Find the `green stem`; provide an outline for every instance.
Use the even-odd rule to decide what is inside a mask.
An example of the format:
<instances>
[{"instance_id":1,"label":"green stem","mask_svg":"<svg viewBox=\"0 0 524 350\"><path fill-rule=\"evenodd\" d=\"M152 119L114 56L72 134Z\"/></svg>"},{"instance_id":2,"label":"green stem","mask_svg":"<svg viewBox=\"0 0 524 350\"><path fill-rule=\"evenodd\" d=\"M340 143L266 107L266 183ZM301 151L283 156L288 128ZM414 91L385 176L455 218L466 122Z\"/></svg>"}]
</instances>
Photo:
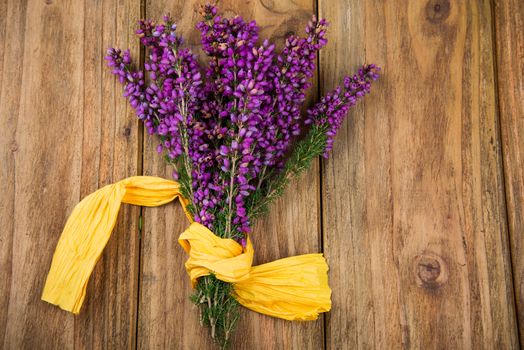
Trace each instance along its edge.
<instances>
[{"instance_id":1,"label":"green stem","mask_svg":"<svg viewBox=\"0 0 524 350\"><path fill-rule=\"evenodd\" d=\"M228 347L231 335L235 327L239 317L239 304L232 295L233 289L232 284L219 280L213 275L201 277L198 281L195 292L191 299L200 309L200 323L210 328L212 338L220 348L225 349Z\"/></svg>"},{"instance_id":2,"label":"green stem","mask_svg":"<svg viewBox=\"0 0 524 350\"><path fill-rule=\"evenodd\" d=\"M288 183L294 178L298 177L304 170L308 169L313 159L323 154L326 146L327 139L326 135L327 125L314 125L304 139L296 143L293 152L280 173L275 177L267 179L255 192L249 199L249 207L250 218L254 219L267 212L269 204L282 195Z\"/></svg>"},{"instance_id":3,"label":"green stem","mask_svg":"<svg viewBox=\"0 0 524 350\"><path fill-rule=\"evenodd\" d=\"M237 159L236 152L235 150L235 155L232 159L231 168L231 174L229 187L228 202L228 210L226 223L225 234L226 239L231 237L231 223L233 211L232 209L233 195L234 187L234 183L236 168L236 161Z\"/></svg>"}]
</instances>

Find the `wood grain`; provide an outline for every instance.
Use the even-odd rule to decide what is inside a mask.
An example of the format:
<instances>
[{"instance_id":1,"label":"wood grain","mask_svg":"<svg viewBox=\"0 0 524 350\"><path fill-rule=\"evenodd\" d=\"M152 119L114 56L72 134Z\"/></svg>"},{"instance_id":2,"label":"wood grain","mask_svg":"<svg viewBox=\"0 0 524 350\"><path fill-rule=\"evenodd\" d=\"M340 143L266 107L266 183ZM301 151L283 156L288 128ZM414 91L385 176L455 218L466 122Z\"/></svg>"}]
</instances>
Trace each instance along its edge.
<instances>
[{"instance_id":1,"label":"wood grain","mask_svg":"<svg viewBox=\"0 0 524 350\"><path fill-rule=\"evenodd\" d=\"M2 230L2 255L8 255L2 261L2 302L4 318L2 322L2 347L8 349L41 347L54 348L67 348L72 346L74 321L73 317L41 301L40 295L54 248L67 214L78 200L81 169L81 139L77 138L82 131L82 70L77 52L82 51L82 23L64 16L66 9L72 5L50 6L44 3L9 1L7 5L7 17L4 30L1 106L0 118L7 137L2 137L2 163L2 197L7 203L2 213L2 222L8 222L7 230ZM82 7L73 5L71 9L82 14Z\"/></svg>"},{"instance_id":2,"label":"wood grain","mask_svg":"<svg viewBox=\"0 0 524 350\"><path fill-rule=\"evenodd\" d=\"M505 2L432 0L419 1L267 0L224 0L218 5L228 15L238 14L259 21L262 38L271 38L281 44L289 33L300 33L318 4L320 14L331 22L329 42L320 59L320 88L325 93L364 62L376 62L385 68L371 95L351 112L337 137L332 155L291 185L286 194L254 228L255 264L297 254L325 251L329 264L334 309L317 322L291 323L243 310L233 349L316 349L383 348L516 349L524 332L524 261L521 257L524 222L524 120L524 8L519 0ZM143 209L143 231L139 232L140 207L123 206L113 235L91 278L82 312L77 318L39 299L56 243L69 213L82 197L108 183L139 173L169 178L171 171L156 152L157 139L145 134L122 95L122 90L102 60L107 46L128 47L139 61L139 45L132 32L139 16L158 18L170 11L190 46L199 54L199 34L194 28L202 1L132 0L57 1L53 0L0 2L0 192L0 349L138 348L143 349L213 349L206 330L199 325L197 309L188 300L191 290L183 265L186 257L176 240L187 224L178 202L161 208Z\"/></svg>"},{"instance_id":3,"label":"wood grain","mask_svg":"<svg viewBox=\"0 0 524 350\"><path fill-rule=\"evenodd\" d=\"M138 208L126 208L121 211L117 227L91 279L82 313L77 318L39 299L56 244L69 213L81 198L105 184L136 173L138 169L138 125L121 96L121 90L102 63L105 48L112 44L131 45L136 50L138 45L127 41L130 22L139 17L139 2L93 1L51 1L15 1L1 2L1 85L0 124L5 133L1 140L1 166L0 181L2 193L0 220L3 226L0 243L2 276L0 290L2 312L0 322L0 347L7 349L64 349L69 348L132 347L135 340L137 279L137 232Z\"/></svg>"},{"instance_id":4,"label":"wood grain","mask_svg":"<svg viewBox=\"0 0 524 350\"><path fill-rule=\"evenodd\" d=\"M138 319L138 349L204 349L213 347L206 330L201 327L198 320L198 310L189 300L192 290L184 268L184 263L187 258L178 243L178 237L189 224L178 202L160 207L143 209L143 229L141 241L139 310ZM196 12L197 7L195 2L172 2L156 1L146 3L145 12L146 17L160 20L164 14L171 13L177 23L177 27L183 34L192 32L198 16ZM166 166L164 160L156 151L159 139L146 133L144 137L144 174L172 178L172 170ZM191 44L192 39L187 38Z\"/></svg>"},{"instance_id":5,"label":"wood grain","mask_svg":"<svg viewBox=\"0 0 524 350\"><path fill-rule=\"evenodd\" d=\"M113 183L127 177L141 173L141 129L133 110L122 96L123 88L112 75L103 58L108 47L130 48L133 57L139 60L139 46L134 36L135 24L140 17L140 0L120 1L106 1L85 2L84 27L83 75L84 83L84 111L82 157L81 198L109 183ZM123 204L111 238L95 268L89 284L83 312L75 320L75 348L135 348L136 337L138 278L139 240L138 222L141 208Z\"/></svg>"},{"instance_id":6,"label":"wood grain","mask_svg":"<svg viewBox=\"0 0 524 350\"><path fill-rule=\"evenodd\" d=\"M524 250L523 236L524 232L524 6L522 1L515 1L495 2L494 12L497 55L498 89L503 154L509 229L511 244L516 302L519 317L518 321L520 337L524 337L524 260L521 255Z\"/></svg>"},{"instance_id":7,"label":"wood grain","mask_svg":"<svg viewBox=\"0 0 524 350\"><path fill-rule=\"evenodd\" d=\"M144 209L144 230L142 242L140 299L138 339L140 348L179 348L190 349L213 348L206 330L201 327L198 321L198 311L190 302L188 298L191 293L189 281L183 266L186 257L177 242L178 235L187 225L184 215L177 204L163 208ZM318 166L316 163L305 176L290 186L286 196L273 206L270 215L255 226L253 236L256 251L255 264L266 262L292 255L319 251L319 189ZM303 349L317 349L323 347L322 319L315 322L293 323L264 316L244 310L233 343L235 349L284 349L288 348ZM262 29L260 35L263 39L270 37L282 44L285 36L291 32L302 33L314 9L312 1L293 2L289 1L221 1L219 7L227 16L237 13L248 19L256 19ZM186 38L189 45L198 53L199 35L194 28L198 20L199 1L180 2L147 2L146 17L161 18L162 14L170 12L178 22L178 29ZM170 176L171 170L166 169L155 150L157 141L146 135L144 158L144 170L146 174L165 176Z\"/></svg>"},{"instance_id":8,"label":"wood grain","mask_svg":"<svg viewBox=\"0 0 524 350\"><path fill-rule=\"evenodd\" d=\"M324 91L338 83L343 73L366 61L375 62L384 67L384 73L371 96L352 113L338 136L332 156L322 167L323 193L324 250L330 264L334 306L326 325L327 348L518 348L512 289L496 105L490 1L454 2L443 0L412 2L398 1L362 3L324 0L319 3L321 15L331 20L333 40L321 57L321 85Z\"/></svg>"}]
</instances>

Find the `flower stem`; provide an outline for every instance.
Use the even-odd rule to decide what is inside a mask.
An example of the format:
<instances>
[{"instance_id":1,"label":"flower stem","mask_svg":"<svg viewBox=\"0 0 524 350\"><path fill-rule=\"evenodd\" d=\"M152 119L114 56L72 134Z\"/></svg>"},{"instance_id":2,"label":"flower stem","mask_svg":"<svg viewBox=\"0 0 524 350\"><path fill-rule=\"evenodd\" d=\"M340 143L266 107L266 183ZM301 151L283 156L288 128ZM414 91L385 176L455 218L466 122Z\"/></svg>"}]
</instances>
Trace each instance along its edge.
<instances>
[{"instance_id":1,"label":"flower stem","mask_svg":"<svg viewBox=\"0 0 524 350\"><path fill-rule=\"evenodd\" d=\"M232 295L233 289L232 284L219 280L214 275L210 275L199 278L195 291L191 299L200 309L200 323L210 328L211 337L221 349L226 349L229 345L231 336L234 329L239 318L239 304Z\"/></svg>"},{"instance_id":2,"label":"flower stem","mask_svg":"<svg viewBox=\"0 0 524 350\"><path fill-rule=\"evenodd\" d=\"M234 187L234 183L236 168L236 153L235 155L232 159L231 170L231 174L229 187L228 200L227 198L228 204L228 210L226 224L225 235L226 239L231 237L231 223L233 211L232 209L233 195Z\"/></svg>"}]
</instances>

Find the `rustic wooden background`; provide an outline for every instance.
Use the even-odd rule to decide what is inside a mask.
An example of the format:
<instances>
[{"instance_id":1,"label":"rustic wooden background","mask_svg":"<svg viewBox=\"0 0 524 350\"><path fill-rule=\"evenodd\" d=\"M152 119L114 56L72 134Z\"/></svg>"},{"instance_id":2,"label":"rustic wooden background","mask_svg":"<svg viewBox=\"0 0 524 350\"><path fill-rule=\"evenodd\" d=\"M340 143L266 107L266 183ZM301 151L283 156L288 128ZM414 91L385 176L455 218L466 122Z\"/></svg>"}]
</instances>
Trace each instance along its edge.
<instances>
[{"instance_id":1,"label":"rustic wooden background","mask_svg":"<svg viewBox=\"0 0 524 350\"><path fill-rule=\"evenodd\" d=\"M311 14L317 12L330 21L329 44L320 56L314 95L328 90L364 62L374 62L385 68L371 95L350 113L339 134L330 160L317 162L273 207L269 216L257 224L254 234L257 263L296 254L323 251L329 262L334 309L315 322L291 323L245 311L233 343L240 349L364 349L413 348L443 349L518 348L524 329L524 150L524 5L522 0L493 1L409 0L366 1L334 0L222 0L220 6L228 14L237 13L257 20L262 27L261 37L271 37L281 43L286 34L302 31ZM171 174L155 151L157 140L145 134L122 96L121 88L104 65L103 58L107 46L130 47L135 56L143 55L133 34L137 18L173 14L191 46L197 48L199 38L194 28L199 0L154 1L150 0L0 0L0 349L55 349L84 348L195 349L212 348L206 332L198 325L197 312L188 299L191 290L183 266L185 256L175 240L187 224L178 204L152 209L124 206L117 227L89 283L87 297L81 314L75 317L39 300L56 243L69 212L82 197L106 184L136 174L167 176Z\"/></svg>"}]
</instances>

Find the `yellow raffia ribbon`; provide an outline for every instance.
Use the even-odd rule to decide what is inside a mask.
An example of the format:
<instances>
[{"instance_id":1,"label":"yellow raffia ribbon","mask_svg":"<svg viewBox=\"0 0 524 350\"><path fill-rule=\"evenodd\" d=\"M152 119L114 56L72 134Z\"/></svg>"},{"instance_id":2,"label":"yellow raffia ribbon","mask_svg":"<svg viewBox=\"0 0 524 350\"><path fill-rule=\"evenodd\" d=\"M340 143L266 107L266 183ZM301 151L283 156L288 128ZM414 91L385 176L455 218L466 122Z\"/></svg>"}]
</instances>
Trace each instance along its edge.
<instances>
[{"instance_id":1,"label":"yellow raffia ribbon","mask_svg":"<svg viewBox=\"0 0 524 350\"><path fill-rule=\"evenodd\" d=\"M179 237L179 242L189 256L185 265L194 287L198 278L212 273L219 279L233 284L235 298L244 306L260 313L289 320L315 320L319 313L329 311L331 306L331 291L328 285L327 273L328 267L322 254L309 254L291 257L252 267L254 251L249 238L245 248L232 239L224 239L217 236L204 226L193 221L187 210L186 215L192 223ZM180 194L180 187L177 182L149 176L134 176L104 187L86 197L76 206L68 220L57 245L42 296L43 300L78 315L85 296L87 283L96 263L108 241L115 224L121 203L153 207L165 204L178 198L185 210L188 201Z\"/></svg>"}]
</instances>

